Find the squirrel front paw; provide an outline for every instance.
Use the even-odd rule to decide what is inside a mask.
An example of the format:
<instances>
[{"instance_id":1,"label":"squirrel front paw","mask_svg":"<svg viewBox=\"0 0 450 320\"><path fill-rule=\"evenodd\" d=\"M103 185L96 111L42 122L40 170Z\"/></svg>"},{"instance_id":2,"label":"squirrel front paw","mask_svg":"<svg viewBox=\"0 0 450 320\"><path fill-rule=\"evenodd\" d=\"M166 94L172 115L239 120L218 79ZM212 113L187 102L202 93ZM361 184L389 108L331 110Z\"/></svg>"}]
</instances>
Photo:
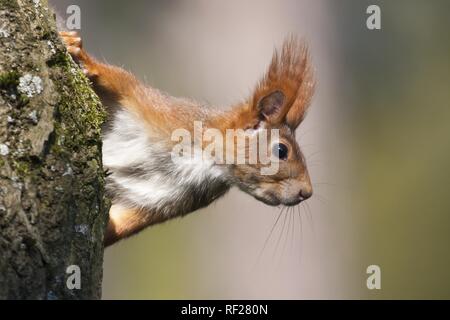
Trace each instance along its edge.
<instances>
[{"instance_id":1,"label":"squirrel front paw","mask_svg":"<svg viewBox=\"0 0 450 320\"><path fill-rule=\"evenodd\" d=\"M95 65L95 61L83 50L82 45L82 41L77 32L73 31L65 32L67 31L63 31L58 33L65 44L69 54L71 55L75 62L79 64L82 70L85 75L91 78L97 75Z\"/></svg>"}]
</instances>

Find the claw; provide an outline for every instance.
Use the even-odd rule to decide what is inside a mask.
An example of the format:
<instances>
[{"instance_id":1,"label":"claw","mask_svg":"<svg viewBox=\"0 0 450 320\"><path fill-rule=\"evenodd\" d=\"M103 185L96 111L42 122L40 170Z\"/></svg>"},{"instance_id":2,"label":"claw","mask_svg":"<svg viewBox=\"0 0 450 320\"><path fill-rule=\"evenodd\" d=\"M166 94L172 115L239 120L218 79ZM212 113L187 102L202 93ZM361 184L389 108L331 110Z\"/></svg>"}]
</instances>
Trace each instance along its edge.
<instances>
[{"instance_id":1,"label":"claw","mask_svg":"<svg viewBox=\"0 0 450 320\"><path fill-rule=\"evenodd\" d=\"M70 54L75 61L79 64L82 69L83 73L89 77L92 77L96 75L95 68L95 64L85 51L82 48L82 40L79 36L77 32L73 31L63 31L59 33L64 43L67 48L68 53Z\"/></svg>"},{"instance_id":2,"label":"claw","mask_svg":"<svg viewBox=\"0 0 450 320\"><path fill-rule=\"evenodd\" d=\"M78 32L74 31L61 31L59 32L60 36L63 36L74 37L78 35Z\"/></svg>"}]
</instances>

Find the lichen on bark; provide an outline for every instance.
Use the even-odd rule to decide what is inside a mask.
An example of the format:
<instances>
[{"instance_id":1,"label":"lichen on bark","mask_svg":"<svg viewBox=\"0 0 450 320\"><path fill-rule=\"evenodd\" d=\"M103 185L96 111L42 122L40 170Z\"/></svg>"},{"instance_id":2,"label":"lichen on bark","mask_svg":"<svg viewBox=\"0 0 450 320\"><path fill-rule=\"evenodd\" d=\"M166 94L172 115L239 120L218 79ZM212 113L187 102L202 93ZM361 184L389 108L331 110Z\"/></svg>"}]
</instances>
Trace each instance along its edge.
<instances>
[{"instance_id":1,"label":"lichen on bark","mask_svg":"<svg viewBox=\"0 0 450 320\"><path fill-rule=\"evenodd\" d=\"M104 195L104 173L101 161L101 125L105 119L105 114L97 96L91 89L88 81L67 53L57 34L53 13L44 2L34 0L0 0L0 298L52 299L83 298L99 298L101 290L103 247L103 235L109 204ZM78 265L81 271L81 289L70 289L65 285L69 274L65 270L71 265Z\"/></svg>"}]
</instances>

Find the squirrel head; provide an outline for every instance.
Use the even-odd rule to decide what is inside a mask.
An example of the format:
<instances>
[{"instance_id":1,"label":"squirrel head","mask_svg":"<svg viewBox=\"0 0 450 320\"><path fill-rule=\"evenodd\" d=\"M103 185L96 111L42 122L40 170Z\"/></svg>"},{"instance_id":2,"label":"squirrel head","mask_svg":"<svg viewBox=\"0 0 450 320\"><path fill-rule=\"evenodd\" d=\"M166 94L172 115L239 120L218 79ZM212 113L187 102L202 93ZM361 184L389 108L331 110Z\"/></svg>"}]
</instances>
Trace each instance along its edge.
<instances>
[{"instance_id":1,"label":"squirrel head","mask_svg":"<svg viewBox=\"0 0 450 320\"><path fill-rule=\"evenodd\" d=\"M243 129L248 129L256 131L265 129L268 134L266 150L268 157L277 164L277 171L271 174L262 174L260 169L264 166L260 163L250 164L248 160L243 164L235 164L230 167L235 184L242 190L268 205L295 205L308 198L312 195L312 187L304 157L295 138L295 131L304 118L314 91L314 79L307 47L295 38L291 38L284 42L281 52L275 50L272 60L266 73L257 85L250 99L237 108L243 111L239 116L240 122L237 126ZM277 129L277 136L271 133L273 129Z\"/></svg>"}]
</instances>

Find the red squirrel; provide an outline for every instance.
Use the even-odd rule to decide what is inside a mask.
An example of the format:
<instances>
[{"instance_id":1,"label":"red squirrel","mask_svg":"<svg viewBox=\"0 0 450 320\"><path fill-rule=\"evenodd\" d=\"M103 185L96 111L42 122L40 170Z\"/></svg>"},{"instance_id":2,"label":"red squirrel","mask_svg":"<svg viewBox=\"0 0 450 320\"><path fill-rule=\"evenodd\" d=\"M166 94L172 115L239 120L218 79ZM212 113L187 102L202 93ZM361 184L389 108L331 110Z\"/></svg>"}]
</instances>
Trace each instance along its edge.
<instances>
[{"instance_id":1,"label":"red squirrel","mask_svg":"<svg viewBox=\"0 0 450 320\"><path fill-rule=\"evenodd\" d=\"M107 189L113 199L104 241L106 246L137 233L148 226L190 213L209 204L226 193L234 185L264 203L274 206L294 206L312 196L312 188L304 157L295 138L295 131L304 118L314 91L314 79L308 51L305 45L293 37L285 41L280 51L275 51L268 69L248 99L224 111L203 106L191 100L172 97L141 83L130 73L118 67L99 62L83 49L81 40L76 32L59 32L71 56L91 81L94 89L101 99L109 114L108 124L103 133L103 164L111 174L107 177ZM172 162L171 155L175 142L170 138L173 132L181 127L193 133L195 121L200 121L205 127L215 128L224 133L228 129L243 130L278 129L279 137L268 141L269 149L278 160L278 171L271 175L263 175L260 171L261 165L246 163L219 164L214 161L200 162L195 161L184 164Z\"/></svg>"}]
</instances>

